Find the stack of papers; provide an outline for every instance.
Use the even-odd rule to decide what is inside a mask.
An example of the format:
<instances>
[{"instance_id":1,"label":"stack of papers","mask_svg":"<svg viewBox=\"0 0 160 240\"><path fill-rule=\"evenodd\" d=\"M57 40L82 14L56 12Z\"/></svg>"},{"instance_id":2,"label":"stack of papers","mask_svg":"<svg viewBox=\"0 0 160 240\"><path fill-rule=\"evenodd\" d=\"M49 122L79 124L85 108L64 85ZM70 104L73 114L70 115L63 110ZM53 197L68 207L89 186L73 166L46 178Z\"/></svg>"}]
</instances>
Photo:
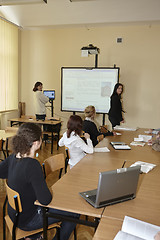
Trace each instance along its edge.
<instances>
[{"instance_id":1,"label":"stack of papers","mask_svg":"<svg viewBox=\"0 0 160 240\"><path fill-rule=\"evenodd\" d=\"M118 130L129 131L135 131L139 128L138 127L134 128L127 127L116 125L114 128L114 130Z\"/></svg>"},{"instance_id":2,"label":"stack of papers","mask_svg":"<svg viewBox=\"0 0 160 240\"><path fill-rule=\"evenodd\" d=\"M154 236L156 235L159 230L160 232L160 227L155 225L151 224L126 216L125 216L122 227L122 230L118 232L118 233L114 239L115 240L154 240Z\"/></svg>"},{"instance_id":3,"label":"stack of papers","mask_svg":"<svg viewBox=\"0 0 160 240\"><path fill-rule=\"evenodd\" d=\"M132 146L141 146L141 147L145 145L145 143L144 142L134 141L129 144Z\"/></svg>"},{"instance_id":4,"label":"stack of papers","mask_svg":"<svg viewBox=\"0 0 160 240\"><path fill-rule=\"evenodd\" d=\"M100 148L94 148L94 152L110 152L110 151L107 147L104 147Z\"/></svg>"},{"instance_id":5,"label":"stack of papers","mask_svg":"<svg viewBox=\"0 0 160 240\"><path fill-rule=\"evenodd\" d=\"M152 139L152 136L150 135L138 135L138 138L136 138L140 140L139 141L147 142Z\"/></svg>"},{"instance_id":6,"label":"stack of papers","mask_svg":"<svg viewBox=\"0 0 160 240\"><path fill-rule=\"evenodd\" d=\"M129 167L133 167L138 165L142 166L141 167L140 171L144 173L147 173L153 169L156 165L154 164L149 163L140 161L138 161L136 162Z\"/></svg>"}]
</instances>

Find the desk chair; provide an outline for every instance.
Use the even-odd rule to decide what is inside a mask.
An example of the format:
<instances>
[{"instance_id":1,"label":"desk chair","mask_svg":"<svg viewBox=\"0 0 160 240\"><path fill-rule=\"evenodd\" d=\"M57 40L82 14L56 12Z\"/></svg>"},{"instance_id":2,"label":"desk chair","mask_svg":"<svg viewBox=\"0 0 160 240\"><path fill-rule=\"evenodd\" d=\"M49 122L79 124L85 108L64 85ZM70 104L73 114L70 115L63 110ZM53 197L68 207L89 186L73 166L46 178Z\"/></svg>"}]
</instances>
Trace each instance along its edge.
<instances>
[{"instance_id":1,"label":"desk chair","mask_svg":"<svg viewBox=\"0 0 160 240\"><path fill-rule=\"evenodd\" d=\"M45 147L48 139L52 137L51 134L53 130L53 140L56 140L57 142L57 150L59 149L59 145L58 145L60 134L61 127L61 123L57 123L56 125L51 125L53 126L47 125L44 124L43 137L44 142L45 140Z\"/></svg>"},{"instance_id":2,"label":"desk chair","mask_svg":"<svg viewBox=\"0 0 160 240\"><path fill-rule=\"evenodd\" d=\"M6 193L7 193L5 201L3 207L3 240L6 240L6 223L13 240L16 240L21 239L25 237L30 236L37 233L43 232L43 228L31 231L24 231L20 229L17 227L19 219L19 215L21 211L22 213L22 207L20 198L19 193L15 191L8 186L7 182L5 182L6 188ZM15 220L13 223L12 221L9 216L10 215L6 215L6 205L8 201L10 205L16 212L15 213ZM48 226L48 229L52 228L56 228L59 233L60 224L59 223L55 223ZM57 234L57 240L59 239L59 234Z\"/></svg>"},{"instance_id":3,"label":"desk chair","mask_svg":"<svg viewBox=\"0 0 160 240\"><path fill-rule=\"evenodd\" d=\"M59 180L61 177L63 168L65 168L65 159L64 154L60 153L62 154L58 154L50 157L46 159L42 165L44 176L46 179L48 175L49 176L52 172L58 171L56 170L60 170L59 175ZM77 239L76 227L74 230L74 240L78 240Z\"/></svg>"},{"instance_id":4,"label":"desk chair","mask_svg":"<svg viewBox=\"0 0 160 240\"><path fill-rule=\"evenodd\" d=\"M58 154L50 157L46 159L42 165L44 176L45 178L50 174L53 172L57 171L57 170L61 171L59 173L59 180L61 177L63 168L65 167L65 161L64 154L60 153L62 154Z\"/></svg>"}]
</instances>

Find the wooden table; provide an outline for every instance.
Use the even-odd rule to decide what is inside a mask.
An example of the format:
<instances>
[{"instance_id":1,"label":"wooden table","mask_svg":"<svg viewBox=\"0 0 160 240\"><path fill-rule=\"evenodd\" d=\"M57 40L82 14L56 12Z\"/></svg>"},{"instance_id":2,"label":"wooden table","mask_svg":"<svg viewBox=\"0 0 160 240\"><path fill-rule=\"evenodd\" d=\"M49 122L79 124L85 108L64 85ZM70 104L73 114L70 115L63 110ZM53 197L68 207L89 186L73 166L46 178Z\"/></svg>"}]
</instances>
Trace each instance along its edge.
<instances>
[{"instance_id":1,"label":"wooden table","mask_svg":"<svg viewBox=\"0 0 160 240\"><path fill-rule=\"evenodd\" d=\"M103 217L110 217L115 218L121 220L123 220L125 215L144 221L160 226L160 165L157 165L155 169L154 169L150 172L149 173L140 175L140 180L138 186L137 194L135 199L130 201L125 202L106 207L104 213L103 212Z\"/></svg>"},{"instance_id":2,"label":"wooden table","mask_svg":"<svg viewBox=\"0 0 160 240\"><path fill-rule=\"evenodd\" d=\"M150 222L154 224L160 225L160 183L159 179L160 173L160 153L153 150L150 146L138 147L134 147L130 150L114 150L110 144L111 141L123 141L129 144L139 134L144 133L144 130L139 130L135 132L123 132L121 136L106 137L97 147L107 146L110 150L110 152L104 153L95 153L90 155L88 154L54 185L52 186L53 198L51 202L47 207L92 216L99 219L102 219L102 226L100 221L100 223L96 232L94 239L98 240L103 240L102 231L103 227L108 233L108 237L104 239L110 240L113 239L117 232L121 229L121 225L125 215L137 218L144 221ZM105 208L96 209L86 202L79 194L79 192L90 190L97 188L99 172L113 170L122 167L124 160L127 160L125 167L128 167L136 161L139 160L157 164L157 167L147 174L141 174L139 180L137 191L137 197L133 200L117 204ZM44 238L46 239L46 227L44 223ZM112 220L116 224L116 228L113 227ZM83 221L81 224L85 224Z\"/></svg>"},{"instance_id":3,"label":"wooden table","mask_svg":"<svg viewBox=\"0 0 160 240\"><path fill-rule=\"evenodd\" d=\"M0 140L2 140L2 145L1 148L5 159L8 155L8 139L14 136L15 135L15 131L0 130ZM4 144L6 141L6 149L4 149Z\"/></svg>"},{"instance_id":4,"label":"wooden table","mask_svg":"<svg viewBox=\"0 0 160 240\"><path fill-rule=\"evenodd\" d=\"M138 137L139 134L145 135L147 134L143 132L148 129L139 129L136 131L118 131L123 134L119 136L107 136L107 137L103 139L103 141L99 143L96 147L102 147L106 146L108 147L110 151L109 156L114 158L126 160L135 161L144 161L156 164L159 164L160 162L160 152L156 152L156 151L152 149L152 147L147 145L147 142L144 147L136 146L130 146L131 148L131 150L116 150L111 146L110 142L113 141L119 141L124 142L129 145L133 140L134 142L134 137Z\"/></svg>"},{"instance_id":5,"label":"wooden table","mask_svg":"<svg viewBox=\"0 0 160 240\"><path fill-rule=\"evenodd\" d=\"M106 218L102 217L99 225L98 226L98 227L93 238L93 240L113 240L116 235L117 234L120 229L121 231L122 223L124 222L118 219L110 218Z\"/></svg>"},{"instance_id":6,"label":"wooden table","mask_svg":"<svg viewBox=\"0 0 160 240\"><path fill-rule=\"evenodd\" d=\"M53 152L53 143L54 135L53 137L54 129L56 126L57 125L61 123L61 121L57 120L39 120L37 121L36 119L24 118L15 118L13 119L9 119L11 126L11 127L18 124L23 123L31 122L34 123L42 125L47 125L51 126L51 155ZM60 133L61 132L58 132L58 137Z\"/></svg>"}]
</instances>

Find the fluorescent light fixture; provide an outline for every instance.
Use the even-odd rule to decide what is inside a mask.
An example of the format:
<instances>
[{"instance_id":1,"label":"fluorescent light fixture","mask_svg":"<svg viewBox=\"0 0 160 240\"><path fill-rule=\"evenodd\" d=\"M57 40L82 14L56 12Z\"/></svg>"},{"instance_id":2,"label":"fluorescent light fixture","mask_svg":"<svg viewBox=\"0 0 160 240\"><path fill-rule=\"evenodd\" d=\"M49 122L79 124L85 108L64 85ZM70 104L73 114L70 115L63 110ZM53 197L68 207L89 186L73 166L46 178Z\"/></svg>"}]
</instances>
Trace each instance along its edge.
<instances>
[{"instance_id":1,"label":"fluorescent light fixture","mask_svg":"<svg viewBox=\"0 0 160 240\"><path fill-rule=\"evenodd\" d=\"M0 0L0 5L15 5L28 4L43 3L47 3L47 0Z\"/></svg>"}]
</instances>

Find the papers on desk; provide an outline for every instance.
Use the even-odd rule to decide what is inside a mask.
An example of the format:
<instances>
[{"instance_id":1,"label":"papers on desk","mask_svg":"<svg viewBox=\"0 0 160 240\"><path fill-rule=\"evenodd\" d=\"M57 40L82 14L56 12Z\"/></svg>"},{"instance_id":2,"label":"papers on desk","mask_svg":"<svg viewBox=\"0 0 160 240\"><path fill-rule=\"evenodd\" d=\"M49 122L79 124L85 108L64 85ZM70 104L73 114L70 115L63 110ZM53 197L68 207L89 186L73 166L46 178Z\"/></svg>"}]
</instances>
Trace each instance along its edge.
<instances>
[{"instance_id":1,"label":"papers on desk","mask_svg":"<svg viewBox=\"0 0 160 240\"><path fill-rule=\"evenodd\" d=\"M104 147L100 148L94 148L94 152L110 152L110 151L107 147Z\"/></svg>"},{"instance_id":2,"label":"papers on desk","mask_svg":"<svg viewBox=\"0 0 160 240\"><path fill-rule=\"evenodd\" d=\"M138 140L139 138L139 141L147 142L152 139L152 136L150 135L138 135L138 138L135 138Z\"/></svg>"},{"instance_id":3,"label":"papers on desk","mask_svg":"<svg viewBox=\"0 0 160 240\"><path fill-rule=\"evenodd\" d=\"M120 230L114 239L115 240L125 240L123 239L132 240L154 240L154 236L156 235L159 230L160 232L160 227L149 223L138 220L127 216L125 216L122 227L121 232Z\"/></svg>"},{"instance_id":4,"label":"papers on desk","mask_svg":"<svg viewBox=\"0 0 160 240\"><path fill-rule=\"evenodd\" d=\"M149 163L140 161L138 161L136 162L129 167L133 167L138 165L142 166L141 167L140 171L144 173L147 173L153 169L156 165L154 164Z\"/></svg>"},{"instance_id":5,"label":"papers on desk","mask_svg":"<svg viewBox=\"0 0 160 240\"><path fill-rule=\"evenodd\" d=\"M145 146L145 143L144 142L134 141L129 144L132 146L141 146L141 147Z\"/></svg>"},{"instance_id":6,"label":"papers on desk","mask_svg":"<svg viewBox=\"0 0 160 240\"><path fill-rule=\"evenodd\" d=\"M123 142L110 142L110 143L115 150L129 150L132 148Z\"/></svg>"},{"instance_id":7,"label":"papers on desk","mask_svg":"<svg viewBox=\"0 0 160 240\"><path fill-rule=\"evenodd\" d=\"M133 128L127 127L116 125L114 128L114 130L118 130L129 131L135 131L139 128L137 127L138 128Z\"/></svg>"}]
</instances>

